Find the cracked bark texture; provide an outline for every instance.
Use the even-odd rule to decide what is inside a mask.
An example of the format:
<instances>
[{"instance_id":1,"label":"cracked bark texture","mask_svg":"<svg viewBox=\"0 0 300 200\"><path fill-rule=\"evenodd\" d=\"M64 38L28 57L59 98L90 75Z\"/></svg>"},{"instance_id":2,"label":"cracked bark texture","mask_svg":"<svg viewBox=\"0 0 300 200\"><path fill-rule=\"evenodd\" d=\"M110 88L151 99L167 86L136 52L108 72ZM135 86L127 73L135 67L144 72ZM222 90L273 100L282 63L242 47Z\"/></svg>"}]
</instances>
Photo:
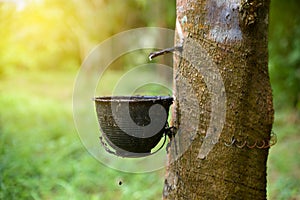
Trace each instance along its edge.
<instances>
[{"instance_id":1,"label":"cracked bark texture","mask_svg":"<svg viewBox=\"0 0 300 200\"><path fill-rule=\"evenodd\" d=\"M240 144L246 141L249 147L257 141L261 146L262 142L269 140L272 127L274 113L273 109L272 96L268 72L268 54L267 47L269 0L177 0L177 19L182 29L184 37L183 53L174 57L174 86L175 108L172 114L172 125L177 127L176 137L170 140L170 147L168 151L168 159L162 199L169 200L185 199L189 200L202 199L266 199L266 165L269 147L264 149L244 147L240 149L235 145L229 147L224 144L229 143L234 138ZM226 93L226 114L223 128L219 139L210 141L214 146L205 157L199 158L199 150L206 139L212 111L212 101L218 100L211 97L214 95L208 89L205 79L216 79L213 74L201 74L197 68L217 68L225 87L225 91L220 91ZM203 48L204 55L200 55L198 51L193 49L193 45L189 45L190 41L194 41ZM179 43L178 34L175 39L175 46ZM203 57L209 58L213 62L206 62Z\"/></svg>"}]
</instances>

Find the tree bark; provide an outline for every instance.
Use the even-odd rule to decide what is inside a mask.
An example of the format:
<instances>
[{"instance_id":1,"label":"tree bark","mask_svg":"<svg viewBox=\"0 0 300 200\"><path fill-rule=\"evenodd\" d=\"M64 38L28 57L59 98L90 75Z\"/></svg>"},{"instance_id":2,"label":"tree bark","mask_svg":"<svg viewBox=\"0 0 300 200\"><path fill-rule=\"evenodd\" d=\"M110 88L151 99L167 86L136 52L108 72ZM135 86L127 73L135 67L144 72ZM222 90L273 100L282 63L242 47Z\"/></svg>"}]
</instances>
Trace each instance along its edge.
<instances>
[{"instance_id":1,"label":"tree bark","mask_svg":"<svg viewBox=\"0 0 300 200\"><path fill-rule=\"evenodd\" d=\"M177 19L175 45L183 45L183 51L174 57L174 86L175 106L172 116L172 126L176 127L175 132L175 137L171 138L168 150L168 161L162 199L170 200L179 199L266 199L266 164L268 153L274 113L273 109L272 96L268 72L268 53L267 44L268 26L269 0L177 0Z\"/></svg>"}]
</instances>

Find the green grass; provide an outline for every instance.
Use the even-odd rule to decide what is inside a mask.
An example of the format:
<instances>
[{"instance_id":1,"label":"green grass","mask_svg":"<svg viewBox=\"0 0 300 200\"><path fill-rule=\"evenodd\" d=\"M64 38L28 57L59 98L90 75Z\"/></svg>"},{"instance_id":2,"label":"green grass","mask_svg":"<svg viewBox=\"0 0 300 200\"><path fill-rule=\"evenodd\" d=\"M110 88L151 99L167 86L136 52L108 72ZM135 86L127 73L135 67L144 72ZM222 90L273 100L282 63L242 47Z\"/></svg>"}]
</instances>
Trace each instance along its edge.
<instances>
[{"instance_id":1,"label":"green grass","mask_svg":"<svg viewBox=\"0 0 300 200\"><path fill-rule=\"evenodd\" d=\"M76 74L72 72L68 73L48 72L42 73L30 72L11 76L1 82L0 90L0 199L97 199L104 200L114 199L118 200L137 199L160 199L163 185L163 171L141 174L128 174L108 168L92 157L83 146L74 127L72 112L72 89ZM123 185L118 185L121 180Z\"/></svg>"},{"instance_id":2,"label":"green grass","mask_svg":"<svg viewBox=\"0 0 300 200\"><path fill-rule=\"evenodd\" d=\"M142 174L130 174L110 169L92 157L83 146L74 127L72 112L72 97L73 85L76 75L74 71L66 72L20 72L1 80L0 93L0 199L66 199L133 200L137 199L155 200L161 198L164 170ZM300 127L299 115L292 111L276 111L274 130L278 137L278 143L271 148L268 163L268 199L282 200L289 199L300 199L300 137L299 133ZM103 92L108 95L121 74L115 73L104 79L108 86ZM141 91L148 90L147 85L139 89ZM170 92L164 88L166 93ZM154 89L153 93L158 92ZM121 180L122 184L118 185Z\"/></svg>"},{"instance_id":3,"label":"green grass","mask_svg":"<svg viewBox=\"0 0 300 200\"><path fill-rule=\"evenodd\" d=\"M274 131L277 135L278 141L276 145L271 148L269 156L268 165L268 193L269 199L284 200L288 199L299 200L300 198L300 133L300 120L299 115L296 111L288 110L282 110L275 113Z\"/></svg>"}]
</instances>

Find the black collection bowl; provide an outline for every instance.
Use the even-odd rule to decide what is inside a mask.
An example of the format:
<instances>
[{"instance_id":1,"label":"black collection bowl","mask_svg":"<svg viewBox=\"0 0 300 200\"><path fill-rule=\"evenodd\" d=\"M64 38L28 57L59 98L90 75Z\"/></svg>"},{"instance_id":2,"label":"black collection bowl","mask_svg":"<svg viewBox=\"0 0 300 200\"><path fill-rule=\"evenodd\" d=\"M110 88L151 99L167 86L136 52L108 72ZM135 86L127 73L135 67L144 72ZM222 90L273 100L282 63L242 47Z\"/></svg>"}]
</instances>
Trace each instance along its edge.
<instances>
[{"instance_id":1,"label":"black collection bowl","mask_svg":"<svg viewBox=\"0 0 300 200\"><path fill-rule=\"evenodd\" d=\"M169 96L113 96L109 97L96 97L94 98L98 120L104 141L108 143L112 149L114 149L116 155L124 157L139 157L151 154L151 150L158 144L162 137L168 124L167 120L168 116L169 108L173 101L173 98ZM151 110L155 104L156 108L153 113ZM149 130L149 125L151 125L151 130ZM106 146L105 150L109 150Z\"/></svg>"}]
</instances>

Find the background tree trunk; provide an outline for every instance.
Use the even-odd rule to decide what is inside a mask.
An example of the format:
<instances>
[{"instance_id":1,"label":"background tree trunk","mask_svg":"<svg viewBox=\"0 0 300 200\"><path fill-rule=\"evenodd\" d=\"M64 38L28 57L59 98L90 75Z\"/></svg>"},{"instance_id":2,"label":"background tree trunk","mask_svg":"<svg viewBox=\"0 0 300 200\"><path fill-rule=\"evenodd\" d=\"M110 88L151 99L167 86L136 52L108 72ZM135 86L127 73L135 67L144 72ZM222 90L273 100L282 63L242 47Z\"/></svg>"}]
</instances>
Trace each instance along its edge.
<instances>
[{"instance_id":1,"label":"background tree trunk","mask_svg":"<svg viewBox=\"0 0 300 200\"><path fill-rule=\"evenodd\" d=\"M171 139L168 151L168 163L163 194L163 198L171 200L182 199L266 199L266 163L268 155L268 146L273 120L273 109L271 88L269 83L267 42L268 24L269 0L177 0L177 33L181 29L184 36L183 49L181 54L174 57L174 80L175 106L172 123L177 129L176 136ZM226 97L226 113L224 121L217 117L212 117L213 111L221 102L215 96ZM221 81L225 85L225 90L211 90L207 84L207 80ZM204 50L194 49L193 41ZM180 38L176 36L176 45L180 44ZM211 73L207 73L201 69L212 69ZM215 76L214 70L220 73L220 77ZM218 126L224 122L224 127L219 130ZM222 131L219 137L215 135L217 131ZM201 149L208 150L201 153ZM211 127L211 123L216 123Z\"/></svg>"}]
</instances>

